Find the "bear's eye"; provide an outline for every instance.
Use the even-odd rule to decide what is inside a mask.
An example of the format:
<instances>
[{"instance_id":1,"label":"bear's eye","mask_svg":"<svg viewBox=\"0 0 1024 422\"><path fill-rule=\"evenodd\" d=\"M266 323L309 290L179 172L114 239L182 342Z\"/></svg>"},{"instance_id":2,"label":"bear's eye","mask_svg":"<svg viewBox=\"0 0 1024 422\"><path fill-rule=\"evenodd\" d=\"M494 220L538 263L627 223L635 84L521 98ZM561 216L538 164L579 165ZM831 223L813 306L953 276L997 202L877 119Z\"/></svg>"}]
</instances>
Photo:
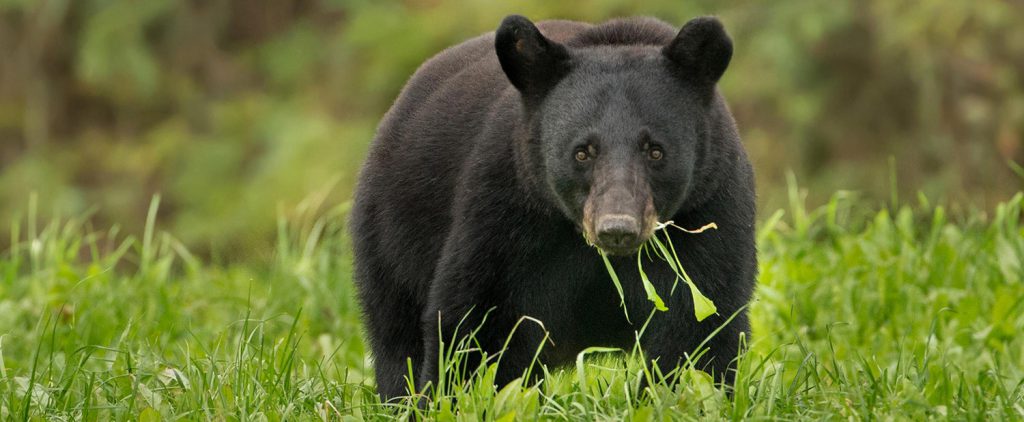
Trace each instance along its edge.
<instances>
[{"instance_id":1,"label":"bear's eye","mask_svg":"<svg viewBox=\"0 0 1024 422\"><path fill-rule=\"evenodd\" d=\"M581 162L585 161L589 159L589 155L587 151L582 149L580 149L575 152L575 158L576 160Z\"/></svg>"},{"instance_id":2,"label":"bear's eye","mask_svg":"<svg viewBox=\"0 0 1024 422\"><path fill-rule=\"evenodd\" d=\"M663 152L660 148L654 147L648 150L648 155L651 160L659 160L663 157L664 153Z\"/></svg>"}]
</instances>

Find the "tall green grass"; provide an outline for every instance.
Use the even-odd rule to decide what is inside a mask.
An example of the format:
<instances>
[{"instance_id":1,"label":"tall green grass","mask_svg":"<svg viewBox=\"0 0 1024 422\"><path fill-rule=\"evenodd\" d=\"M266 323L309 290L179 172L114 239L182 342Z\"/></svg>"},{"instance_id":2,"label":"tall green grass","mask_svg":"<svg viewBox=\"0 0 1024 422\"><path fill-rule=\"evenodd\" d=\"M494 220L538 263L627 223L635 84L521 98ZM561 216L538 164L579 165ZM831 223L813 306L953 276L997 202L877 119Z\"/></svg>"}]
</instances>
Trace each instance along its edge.
<instances>
[{"instance_id":1,"label":"tall green grass","mask_svg":"<svg viewBox=\"0 0 1024 422\"><path fill-rule=\"evenodd\" d=\"M377 400L353 294L348 246L343 231L345 207L324 210L322 197L314 197L280 219L276 255L242 263L204 263L156 226L157 198L142 236L89 226L87 217L41 219L31 202L24 217L12 222L12 248L0 254L0 418L19 420L197 420L374 419L415 416L439 420L584 419L588 420L863 418L1024 419L1024 294L1024 229L1021 225L1022 195L1017 195L991 212L976 211L956 218L926 201L874 211L849 193L837 193L825 207L807 210L800 191L793 187L790 207L762 221L758 235L761 270L756 300L750 305L754 335L739 362L735 390L728 395L705 374L684 368L671 374L646 373L637 352L590 348L569 368L532 367L545 381L539 385L518 381L497 390L491 384L501 356L490 356L481 368L464 368L459 347L446 350L444 364L471 373L444 379L422 411L415 400L385 405ZM679 379L673 386L661 381L666 377Z\"/></svg>"}]
</instances>

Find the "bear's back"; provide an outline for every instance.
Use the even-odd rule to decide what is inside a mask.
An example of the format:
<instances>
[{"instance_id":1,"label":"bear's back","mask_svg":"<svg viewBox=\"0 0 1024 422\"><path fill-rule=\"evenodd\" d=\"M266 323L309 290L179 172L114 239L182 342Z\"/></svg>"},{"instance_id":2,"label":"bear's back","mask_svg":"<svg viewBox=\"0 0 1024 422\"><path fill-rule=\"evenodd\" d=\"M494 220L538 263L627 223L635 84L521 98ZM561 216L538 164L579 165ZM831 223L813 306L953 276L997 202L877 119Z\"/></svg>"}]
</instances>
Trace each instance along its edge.
<instances>
[{"instance_id":1,"label":"bear's back","mask_svg":"<svg viewBox=\"0 0 1024 422\"><path fill-rule=\"evenodd\" d=\"M464 135L480 131L484 114L496 101L514 99L516 94L501 69L494 51L494 32L484 34L444 50L422 64L407 83L379 127L377 143L410 134L430 137L441 121L457 126L458 131L447 130L437 134ZM675 28L655 18L642 17L611 20L600 25L564 20L541 21L536 25L548 39L576 48L605 45L667 45L675 35Z\"/></svg>"}]
</instances>

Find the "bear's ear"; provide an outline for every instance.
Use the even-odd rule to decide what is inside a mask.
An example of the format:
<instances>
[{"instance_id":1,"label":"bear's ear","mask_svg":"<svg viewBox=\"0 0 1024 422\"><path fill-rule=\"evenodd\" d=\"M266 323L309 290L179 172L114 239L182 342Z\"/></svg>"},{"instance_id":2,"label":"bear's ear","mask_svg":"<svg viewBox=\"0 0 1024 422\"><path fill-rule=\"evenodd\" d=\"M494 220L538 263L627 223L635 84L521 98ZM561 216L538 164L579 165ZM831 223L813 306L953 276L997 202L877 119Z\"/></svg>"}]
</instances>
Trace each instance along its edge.
<instances>
[{"instance_id":1,"label":"bear's ear","mask_svg":"<svg viewBox=\"0 0 1024 422\"><path fill-rule=\"evenodd\" d=\"M707 86L712 86L721 78L731 59L733 49L732 42L720 21L713 17L699 17L691 20L684 25L673 41L663 48L662 53L683 71L684 77Z\"/></svg>"},{"instance_id":2,"label":"bear's ear","mask_svg":"<svg viewBox=\"0 0 1024 422\"><path fill-rule=\"evenodd\" d=\"M525 17L517 15L510 15L504 19L496 32L495 47L500 64L509 81L526 97L541 96L558 82L568 71L569 54L565 47L544 37L533 23Z\"/></svg>"}]
</instances>

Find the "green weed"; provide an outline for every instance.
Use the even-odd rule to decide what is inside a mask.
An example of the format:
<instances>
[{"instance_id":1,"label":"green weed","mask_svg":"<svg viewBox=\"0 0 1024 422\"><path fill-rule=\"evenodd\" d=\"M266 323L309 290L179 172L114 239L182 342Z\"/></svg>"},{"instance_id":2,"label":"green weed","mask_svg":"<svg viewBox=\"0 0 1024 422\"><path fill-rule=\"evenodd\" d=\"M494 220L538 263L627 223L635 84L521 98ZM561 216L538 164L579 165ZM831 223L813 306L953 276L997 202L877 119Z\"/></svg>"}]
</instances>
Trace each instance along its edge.
<instances>
[{"instance_id":1,"label":"green weed","mask_svg":"<svg viewBox=\"0 0 1024 422\"><path fill-rule=\"evenodd\" d=\"M1024 227L1021 223L1024 195L1015 196L992 211L952 215L921 197L915 205L872 211L851 193L839 192L823 208L804 209L801 191L792 189L790 208L766 218L759 229L760 273L756 299L750 306L753 335L738 361L735 387L727 391L687 365L665 374L643 364L642 352L587 348L570 368L535 366L530 371L544 382L517 381L497 389L492 383L502 356L486 356L479 368L462 367L468 343L448 347L441 362L453 374L439 382L422 411L415 396L401 403L383 404L377 399L353 290L342 206L325 210L322 202L312 201L280 221L275 256L246 263L204 263L190 254L173 236L160 230L153 217L140 238L115 229L95 230L84 217L43 219L33 210L12 224L12 248L0 254L0 418L23 420L349 420L415 417L436 420L832 419L958 419L1011 420L1024 418L1024 295ZM673 246L662 242L646 251L673 257Z\"/></svg>"}]
</instances>

